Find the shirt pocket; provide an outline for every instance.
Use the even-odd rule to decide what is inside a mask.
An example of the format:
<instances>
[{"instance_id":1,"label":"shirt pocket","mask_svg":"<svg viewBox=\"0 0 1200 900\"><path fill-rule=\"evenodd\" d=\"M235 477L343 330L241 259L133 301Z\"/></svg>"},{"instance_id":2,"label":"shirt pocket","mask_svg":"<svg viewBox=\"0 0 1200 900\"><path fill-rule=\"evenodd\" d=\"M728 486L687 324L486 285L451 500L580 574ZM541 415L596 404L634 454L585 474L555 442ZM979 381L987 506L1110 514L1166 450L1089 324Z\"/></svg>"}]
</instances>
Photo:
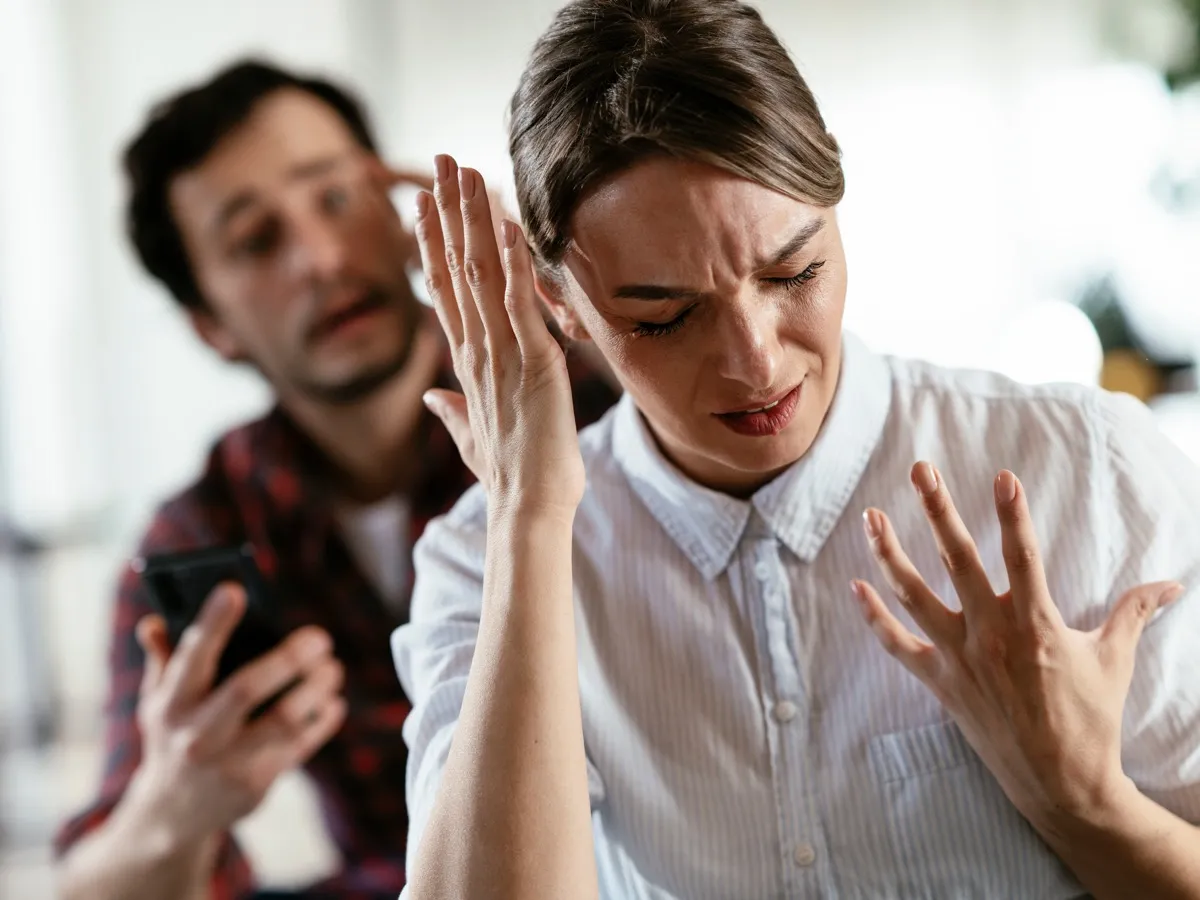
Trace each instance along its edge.
<instances>
[{"instance_id":1,"label":"shirt pocket","mask_svg":"<svg viewBox=\"0 0 1200 900\"><path fill-rule=\"evenodd\" d=\"M896 887L901 898L943 898L947 900L1061 900L1086 896L1085 890L1014 807L953 722L945 722L872 738L869 753L873 776L882 797L895 858Z\"/></svg>"}]
</instances>

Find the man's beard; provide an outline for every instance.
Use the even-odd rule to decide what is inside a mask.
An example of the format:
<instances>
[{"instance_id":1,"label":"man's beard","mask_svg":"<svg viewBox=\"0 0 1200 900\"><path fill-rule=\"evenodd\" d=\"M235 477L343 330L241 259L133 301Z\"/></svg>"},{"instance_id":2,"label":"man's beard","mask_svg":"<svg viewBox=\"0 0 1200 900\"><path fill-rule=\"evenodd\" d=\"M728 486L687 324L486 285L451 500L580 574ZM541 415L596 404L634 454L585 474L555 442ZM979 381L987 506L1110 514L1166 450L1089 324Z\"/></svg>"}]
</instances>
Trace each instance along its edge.
<instances>
[{"instance_id":1,"label":"man's beard","mask_svg":"<svg viewBox=\"0 0 1200 900\"><path fill-rule=\"evenodd\" d=\"M297 389L314 401L333 406L346 406L355 404L369 397L402 372L410 360L422 322L422 306L415 296L407 295L399 300L404 319L404 344L394 356L339 383L325 383L301 380L296 383Z\"/></svg>"}]
</instances>

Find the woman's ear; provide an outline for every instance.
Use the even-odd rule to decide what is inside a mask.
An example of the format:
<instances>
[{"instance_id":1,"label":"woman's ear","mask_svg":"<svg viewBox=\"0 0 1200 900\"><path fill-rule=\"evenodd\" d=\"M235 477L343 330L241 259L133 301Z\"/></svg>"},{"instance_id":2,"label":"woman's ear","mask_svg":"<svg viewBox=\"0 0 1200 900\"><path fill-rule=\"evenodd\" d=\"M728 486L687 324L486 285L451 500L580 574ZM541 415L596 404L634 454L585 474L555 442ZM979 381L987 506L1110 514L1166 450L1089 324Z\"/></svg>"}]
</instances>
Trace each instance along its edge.
<instances>
[{"instance_id":1,"label":"woman's ear","mask_svg":"<svg viewBox=\"0 0 1200 900\"><path fill-rule=\"evenodd\" d=\"M535 270L534 277L536 291L549 310L564 336L572 341L590 341L590 336L575 311L566 300L562 285L550 278Z\"/></svg>"}]
</instances>

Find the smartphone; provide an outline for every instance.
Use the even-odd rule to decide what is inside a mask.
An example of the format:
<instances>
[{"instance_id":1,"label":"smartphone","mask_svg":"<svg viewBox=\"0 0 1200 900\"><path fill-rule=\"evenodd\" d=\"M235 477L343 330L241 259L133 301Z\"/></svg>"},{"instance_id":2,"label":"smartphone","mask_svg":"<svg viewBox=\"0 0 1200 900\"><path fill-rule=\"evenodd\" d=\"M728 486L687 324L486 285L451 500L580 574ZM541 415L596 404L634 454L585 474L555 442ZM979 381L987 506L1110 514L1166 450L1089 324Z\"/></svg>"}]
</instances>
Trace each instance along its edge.
<instances>
[{"instance_id":1,"label":"smartphone","mask_svg":"<svg viewBox=\"0 0 1200 900\"><path fill-rule=\"evenodd\" d=\"M265 581L255 562L251 544L236 547L222 547L147 556L133 561L133 568L140 574L154 608L165 619L170 646L174 649L185 630L198 616L205 602L220 583L237 582L245 588L247 603L242 619L233 633L219 662L215 683L220 683L236 670L274 648L284 636L277 609L271 601Z\"/></svg>"}]
</instances>

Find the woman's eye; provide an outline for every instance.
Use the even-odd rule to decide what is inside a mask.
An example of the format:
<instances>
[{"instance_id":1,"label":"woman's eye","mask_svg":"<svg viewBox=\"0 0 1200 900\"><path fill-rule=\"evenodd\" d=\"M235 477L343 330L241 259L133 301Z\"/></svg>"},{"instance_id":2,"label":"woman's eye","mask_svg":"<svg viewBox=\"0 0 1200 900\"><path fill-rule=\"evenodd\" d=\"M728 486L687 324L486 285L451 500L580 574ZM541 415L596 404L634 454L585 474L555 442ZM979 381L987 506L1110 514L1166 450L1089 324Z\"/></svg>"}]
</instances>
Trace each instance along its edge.
<instances>
[{"instance_id":1,"label":"woman's eye","mask_svg":"<svg viewBox=\"0 0 1200 900\"><path fill-rule=\"evenodd\" d=\"M638 336L665 336L673 333L680 329L695 307L690 306L673 319L663 323L649 322L637 322L633 333Z\"/></svg>"},{"instance_id":2,"label":"woman's eye","mask_svg":"<svg viewBox=\"0 0 1200 900\"><path fill-rule=\"evenodd\" d=\"M790 290L797 288L815 278L820 268L825 264L825 260L813 262L801 272L793 276L786 278L772 278L767 280L773 283L778 284Z\"/></svg>"}]
</instances>

